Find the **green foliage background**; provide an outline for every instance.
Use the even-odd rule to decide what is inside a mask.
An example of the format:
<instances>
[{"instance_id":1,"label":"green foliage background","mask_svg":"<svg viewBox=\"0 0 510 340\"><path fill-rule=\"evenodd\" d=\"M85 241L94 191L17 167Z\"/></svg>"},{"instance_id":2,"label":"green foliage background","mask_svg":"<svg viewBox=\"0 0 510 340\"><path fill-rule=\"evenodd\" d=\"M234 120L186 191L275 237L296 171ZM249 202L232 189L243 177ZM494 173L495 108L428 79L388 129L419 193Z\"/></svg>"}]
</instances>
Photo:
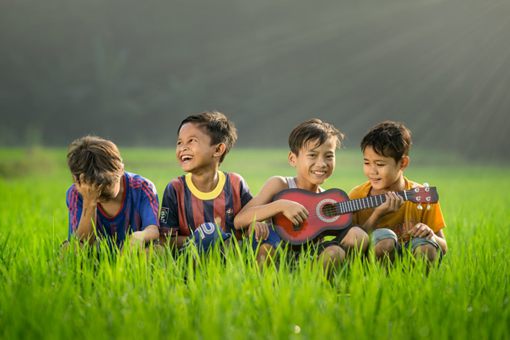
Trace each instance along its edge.
<instances>
[{"instance_id":1,"label":"green foliage background","mask_svg":"<svg viewBox=\"0 0 510 340\"><path fill-rule=\"evenodd\" d=\"M472 164L445 154L416 151L407 174L411 179L437 186L448 227L445 231L449 244L449 252L439 268L432 268L428 274L423 265L404 258L388 270L373 262L355 257L331 280L327 280L310 259L303 258L294 269L284 265L278 270L271 266L262 272L255 267L252 254L246 248L230 249L224 262L217 255L194 264L183 257L175 258L169 253L151 255L126 253L111 262L103 256L98 260L79 252L75 255L61 256L60 243L67 237L67 214L64 194L71 182L65 166L65 151L61 149L0 149L0 338L75 338L100 339L123 338L268 338L319 338L334 337L351 339L418 338L450 339L481 338L506 339L510 331L510 270L508 262L510 228L508 167ZM234 149L223 166L224 170L240 172L256 194L267 177L277 174L292 175L292 170L286 163L286 150ZM171 149L122 149L127 169L152 179L161 194L168 180L180 174ZM360 154L341 150L337 155L337 170L325 187L339 187L346 190L363 181Z\"/></svg>"}]
</instances>

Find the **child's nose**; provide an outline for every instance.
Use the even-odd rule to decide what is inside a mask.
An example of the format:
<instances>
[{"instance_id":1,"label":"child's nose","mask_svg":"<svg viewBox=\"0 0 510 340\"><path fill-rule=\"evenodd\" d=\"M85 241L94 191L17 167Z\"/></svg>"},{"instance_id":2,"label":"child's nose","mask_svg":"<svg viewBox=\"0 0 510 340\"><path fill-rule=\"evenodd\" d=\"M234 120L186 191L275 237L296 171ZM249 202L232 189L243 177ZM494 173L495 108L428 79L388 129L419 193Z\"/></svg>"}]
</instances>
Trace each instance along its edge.
<instances>
[{"instance_id":1,"label":"child's nose","mask_svg":"<svg viewBox=\"0 0 510 340\"><path fill-rule=\"evenodd\" d=\"M327 164L326 160L324 159L326 158L320 157L317 160L317 164L321 166L326 166Z\"/></svg>"}]
</instances>

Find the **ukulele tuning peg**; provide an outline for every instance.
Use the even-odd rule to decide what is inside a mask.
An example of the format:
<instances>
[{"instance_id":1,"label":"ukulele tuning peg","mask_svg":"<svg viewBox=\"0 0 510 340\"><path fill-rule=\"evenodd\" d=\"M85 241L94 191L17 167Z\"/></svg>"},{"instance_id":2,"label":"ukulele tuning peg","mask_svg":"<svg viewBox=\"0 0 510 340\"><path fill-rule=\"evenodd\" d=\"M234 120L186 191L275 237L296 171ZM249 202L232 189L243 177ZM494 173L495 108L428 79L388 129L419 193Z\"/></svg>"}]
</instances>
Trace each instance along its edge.
<instances>
[{"instance_id":1,"label":"ukulele tuning peg","mask_svg":"<svg viewBox=\"0 0 510 340\"><path fill-rule=\"evenodd\" d=\"M419 210L423 210L423 207L421 203L420 202L417 206L418 211Z\"/></svg>"},{"instance_id":2,"label":"ukulele tuning peg","mask_svg":"<svg viewBox=\"0 0 510 340\"><path fill-rule=\"evenodd\" d=\"M423 182L423 186L428 188L429 187L429 183L425 182L424 184Z\"/></svg>"}]
</instances>

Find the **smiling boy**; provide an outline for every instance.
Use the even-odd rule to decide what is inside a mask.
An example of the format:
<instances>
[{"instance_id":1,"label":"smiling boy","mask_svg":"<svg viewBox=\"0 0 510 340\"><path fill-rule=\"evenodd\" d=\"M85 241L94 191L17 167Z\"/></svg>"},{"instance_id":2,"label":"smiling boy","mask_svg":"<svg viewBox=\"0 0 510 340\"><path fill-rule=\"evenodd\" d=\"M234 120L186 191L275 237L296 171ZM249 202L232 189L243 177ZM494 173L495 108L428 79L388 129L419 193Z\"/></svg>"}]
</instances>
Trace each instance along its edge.
<instances>
[{"instance_id":1,"label":"smiling boy","mask_svg":"<svg viewBox=\"0 0 510 340\"><path fill-rule=\"evenodd\" d=\"M336 149L340 147L344 135L332 125L317 119L311 119L300 124L294 128L289 136L289 148L288 161L290 165L296 169L296 177L275 176L268 179L257 196L250 201L235 218L235 224L239 227L248 225L254 221L263 221L281 213L295 225L303 223L308 217L309 213L303 205L292 200L280 199L272 201L275 195L285 189L294 188L303 189L313 193L318 193L325 190L320 187L332 174L336 165ZM348 249L360 247L364 250L368 244L368 235L358 226L340 231L335 239L330 241L324 241L321 237L304 246L314 245L318 250L320 261L327 272L336 269L343 262ZM270 254L275 250L268 247L264 252Z\"/></svg>"},{"instance_id":2,"label":"smiling boy","mask_svg":"<svg viewBox=\"0 0 510 340\"><path fill-rule=\"evenodd\" d=\"M240 175L232 172L227 173L220 170L220 165L237 140L237 132L233 123L222 113L214 111L191 115L183 120L177 130L176 157L182 169L186 174L172 180L167 186L164 193L160 215L160 221L161 241L181 249L192 237L196 242L211 230L210 225L215 224L219 229L219 233L225 241L233 234L240 240L242 236L242 231L234 228L234 217L252 197L245 181ZM253 226L257 241L264 242L271 242L265 230L260 230L260 223Z\"/></svg>"},{"instance_id":3,"label":"smiling boy","mask_svg":"<svg viewBox=\"0 0 510 340\"><path fill-rule=\"evenodd\" d=\"M439 254L445 254L447 250L447 243L442 230L445 226L444 220L439 203L431 204L420 209L417 204L409 201L404 202L403 198L395 193L404 190L408 190L421 185L406 178L403 173L410 163L409 152L412 143L410 131L401 123L390 121L385 121L373 127L363 138L361 144L361 149L363 153L363 170L368 181L352 189L348 196L352 199L356 199L381 194L386 194L386 202L374 209L367 209L359 211L354 214L353 223L360 225L363 229L371 234L371 241L377 258L382 259L386 257L393 259L396 253L401 253L404 246L410 248L413 254L422 256L431 261L435 260Z\"/></svg>"}]
</instances>

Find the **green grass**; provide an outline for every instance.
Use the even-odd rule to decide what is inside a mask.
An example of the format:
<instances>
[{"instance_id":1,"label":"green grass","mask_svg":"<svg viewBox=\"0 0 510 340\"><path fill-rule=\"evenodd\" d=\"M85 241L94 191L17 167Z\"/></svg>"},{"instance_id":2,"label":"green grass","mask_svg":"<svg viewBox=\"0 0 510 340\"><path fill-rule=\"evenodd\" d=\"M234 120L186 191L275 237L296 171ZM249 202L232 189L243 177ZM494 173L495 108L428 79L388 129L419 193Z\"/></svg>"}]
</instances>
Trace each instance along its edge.
<instances>
[{"instance_id":1,"label":"green grass","mask_svg":"<svg viewBox=\"0 0 510 340\"><path fill-rule=\"evenodd\" d=\"M413 264L409 258L404 258L388 270L370 260L353 259L330 282L310 260L304 259L293 269L283 264L278 271L272 266L261 272L255 267L252 254L244 248L228 250L225 262L218 255L195 263L183 257L175 258L169 253L146 256L128 252L110 261L105 255L97 259L81 252L66 256L61 254L59 244L67 237L67 213L64 193L71 182L65 166L65 149L45 150L1 149L0 158L0 338L91 338L95 339L126 338L284 338L422 338L445 339L507 338L510 333L510 266L507 257L510 252L510 189L509 166L472 164L434 153L418 153L406 175L415 180L437 186L447 225L445 232L449 243L449 252L439 268L432 268L428 274L422 263ZM286 163L287 152L283 150L249 150L233 149L222 168L242 174L255 194L268 177L274 175L292 175L293 171ZM161 194L167 182L181 173L176 163L173 150L121 149L128 170L140 173L153 180ZM324 186L347 190L363 181L360 154L341 150L338 155L336 174Z\"/></svg>"}]
</instances>

